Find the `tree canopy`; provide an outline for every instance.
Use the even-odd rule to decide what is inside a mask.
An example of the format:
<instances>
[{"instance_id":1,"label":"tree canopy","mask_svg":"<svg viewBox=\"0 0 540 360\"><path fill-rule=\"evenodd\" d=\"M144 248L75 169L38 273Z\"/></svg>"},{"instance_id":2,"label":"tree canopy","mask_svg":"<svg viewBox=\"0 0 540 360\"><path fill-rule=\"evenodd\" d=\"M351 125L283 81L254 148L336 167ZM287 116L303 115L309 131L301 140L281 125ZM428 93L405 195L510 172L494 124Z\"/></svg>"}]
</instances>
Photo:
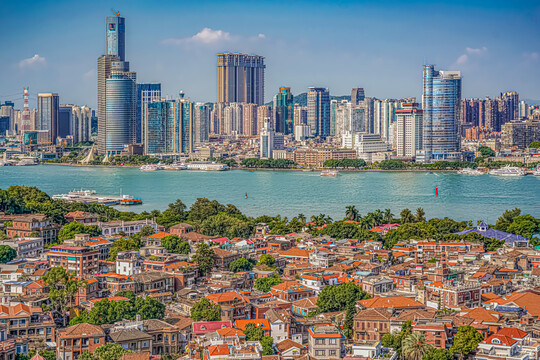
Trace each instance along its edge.
<instances>
[{"instance_id":1,"label":"tree canopy","mask_svg":"<svg viewBox=\"0 0 540 360\"><path fill-rule=\"evenodd\" d=\"M279 284L283 282L282 278L276 277L265 277L263 278L259 278L255 281L254 286L255 289L260 291L263 292L270 292L271 288L272 287Z\"/></svg>"},{"instance_id":2,"label":"tree canopy","mask_svg":"<svg viewBox=\"0 0 540 360\"><path fill-rule=\"evenodd\" d=\"M59 240L62 241L70 239L74 239L76 234L88 234L92 237L101 235L101 229L96 225L92 225L86 226L76 221L67 224L63 226L61 230L59 231L58 236Z\"/></svg>"},{"instance_id":3,"label":"tree canopy","mask_svg":"<svg viewBox=\"0 0 540 360\"><path fill-rule=\"evenodd\" d=\"M188 255L191 251L191 249L188 241L183 241L178 235L169 235L161 238L161 244L169 253L184 254Z\"/></svg>"},{"instance_id":4,"label":"tree canopy","mask_svg":"<svg viewBox=\"0 0 540 360\"><path fill-rule=\"evenodd\" d=\"M9 246L7 245L0 245L0 263L7 263L11 261L17 257L17 251Z\"/></svg>"},{"instance_id":5,"label":"tree canopy","mask_svg":"<svg viewBox=\"0 0 540 360\"><path fill-rule=\"evenodd\" d=\"M208 244L201 242L196 245L196 249L195 253L191 259L198 265L199 273L203 275L207 274L214 266L214 252L212 248Z\"/></svg>"},{"instance_id":6,"label":"tree canopy","mask_svg":"<svg viewBox=\"0 0 540 360\"><path fill-rule=\"evenodd\" d=\"M361 287L349 281L348 283L336 285L326 286L322 289L317 300L318 312L321 313L339 311L345 310L359 300L366 299L370 297Z\"/></svg>"},{"instance_id":7,"label":"tree canopy","mask_svg":"<svg viewBox=\"0 0 540 360\"><path fill-rule=\"evenodd\" d=\"M203 297L192 306L191 310L191 314L190 312L191 318L195 321L203 321L201 320L210 321L221 321L221 307L218 305L213 303L209 300L207 298Z\"/></svg>"},{"instance_id":8,"label":"tree canopy","mask_svg":"<svg viewBox=\"0 0 540 360\"><path fill-rule=\"evenodd\" d=\"M235 273L237 272L248 271L252 270L253 266L252 262L244 258L239 258L239 259L232 261L229 266L230 271L234 272Z\"/></svg>"},{"instance_id":9,"label":"tree canopy","mask_svg":"<svg viewBox=\"0 0 540 360\"><path fill-rule=\"evenodd\" d=\"M466 356L476 351L478 345L485 337L472 326L462 326L458 328L458 331L454 338L453 344L449 351L455 354L460 354Z\"/></svg>"}]
</instances>

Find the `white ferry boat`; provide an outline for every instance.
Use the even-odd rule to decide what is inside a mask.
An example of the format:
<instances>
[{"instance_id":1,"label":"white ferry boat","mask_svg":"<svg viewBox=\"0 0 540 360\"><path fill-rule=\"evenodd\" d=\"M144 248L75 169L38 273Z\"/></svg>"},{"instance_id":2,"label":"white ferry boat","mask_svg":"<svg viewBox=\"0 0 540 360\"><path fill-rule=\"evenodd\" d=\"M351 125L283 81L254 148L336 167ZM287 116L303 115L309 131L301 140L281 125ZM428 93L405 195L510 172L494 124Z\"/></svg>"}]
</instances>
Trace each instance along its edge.
<instances>
[{"instance_id":1,"label":"white ferry boat","mask_svg":"<svg viewBox=\"0 0 540 360\"><path fill-rule=\"evenodd\" d=\"M161 168L164 170L173 171L186 170L187 168L187 166L183 164L172 164L170 165L165 165Z\"/></svg>"},{"instance_id":2,"label":"white ferry boat","mask_svg":"<svg viewBox=\"0 0 540 360\"><path fill-rule=\"evenodd\" d=\"M322 170L320 176L326 176L335 177L339 176L339 171L334 169L330 169L332 170Z\"/></svg>"},{"instance_id":3,"label":"white ferry boat","mask_svg":"<svg viewBox=\"0 0 540 360\"><path fill-rule=\"evenodd\" d=\"M68 202L91 203L96 203L106 205L137 205L142 204L142 200L140 198L136 198L126 194L118 196L110 195L98 195L95 190L84 190L73 190L66 194L57 194L52 196L53 199L58 200L63 200Z\"/></svg>"},{"instance_id":4,"label":"white ferry boat","mask_svg":"<svg viewBox=\"0 0 540 360\"><path fill-rule=\"evenodd\" d=\"M499 169L492 170L488 173L491 175L507 177L511 177L524 176L525 172L522 168L518 167L512 167L508 165L504 167Z\"/></svg>"},{"instance_id":5,"label":"white ferry boat","mask_svg":"<svg viewBox=\"0 0 540 360\"><path fill-rule=\"evenodd\" d=\"M187 170L211 171L222 171L227 170L228 166L225 164L214 162L191 162L186 164Z\"/></svg>"},{"instance_id":6,"label":"white ferry boat","mask_svg":"<svg viewBox=\"0 0 540 360\"><path fill-rule=\"evenodd\" d=\"M485 174L481 171L477 169L467 168L463 168L458 171L458 174L469 175L482 175Z\"/></svg>"},{"instance_id":7,"label":"white ferry boat","mask_svg":"<svg viewBox=\"0 0 540 360\"><path fill-rule=\"evenodd\" d=\"M156 171L161 169L160 166L152 164L153 165L144 165L140 167L140 170L143 171Z\"/></svg>"}]
</instances>

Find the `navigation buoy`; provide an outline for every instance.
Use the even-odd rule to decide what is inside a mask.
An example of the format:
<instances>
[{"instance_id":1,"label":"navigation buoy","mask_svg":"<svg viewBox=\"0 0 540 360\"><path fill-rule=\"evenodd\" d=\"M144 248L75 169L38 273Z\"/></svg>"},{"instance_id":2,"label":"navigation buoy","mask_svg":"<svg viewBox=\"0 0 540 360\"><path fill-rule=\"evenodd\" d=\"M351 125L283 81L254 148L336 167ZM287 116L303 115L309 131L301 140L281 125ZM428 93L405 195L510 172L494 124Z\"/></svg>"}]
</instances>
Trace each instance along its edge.
<instances>
[{"instance_id":1,"label":"navigation buoy","mask_svg":"<svg viewBox=\"0 0 540 360\"><path fill-rule=\"evenodd\" d=\"M435 196L438 196L438 189L436 186L435 191Z\"/></svg>"},{"instance_id":2,"label":"navigation buoy","mask_svg":"<svg viewBox=\"0 0 540 360\"><path fill-rule=\"evenodd\" d=\"M245 197L247 200L248 196L247 191L245 194Z\"/></svg>"}]
</instances>

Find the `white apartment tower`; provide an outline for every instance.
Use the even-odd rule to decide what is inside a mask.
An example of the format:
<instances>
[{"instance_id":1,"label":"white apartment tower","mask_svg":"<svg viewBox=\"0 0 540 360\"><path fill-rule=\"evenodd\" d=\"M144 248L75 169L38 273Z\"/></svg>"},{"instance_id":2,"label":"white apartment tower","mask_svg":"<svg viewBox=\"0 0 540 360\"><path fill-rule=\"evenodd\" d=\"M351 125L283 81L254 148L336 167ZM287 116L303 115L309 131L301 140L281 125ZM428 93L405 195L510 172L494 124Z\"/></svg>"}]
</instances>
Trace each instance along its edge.
<instances>
[{"instance_id":1,"label":"white apartment tower","mask_svg":"<svg viewBox=\"0 0 540 360\"><path fill-rule=\"evenodd\" d=\"M396 118L395 135L396 136L395 141L397 149L397 156L406 157L413 157L416 155L416 151L423 148L423 115L422 110L420 110L417 103L402 103L403 108L395 111Z\"/></svg>"}]
</instances>

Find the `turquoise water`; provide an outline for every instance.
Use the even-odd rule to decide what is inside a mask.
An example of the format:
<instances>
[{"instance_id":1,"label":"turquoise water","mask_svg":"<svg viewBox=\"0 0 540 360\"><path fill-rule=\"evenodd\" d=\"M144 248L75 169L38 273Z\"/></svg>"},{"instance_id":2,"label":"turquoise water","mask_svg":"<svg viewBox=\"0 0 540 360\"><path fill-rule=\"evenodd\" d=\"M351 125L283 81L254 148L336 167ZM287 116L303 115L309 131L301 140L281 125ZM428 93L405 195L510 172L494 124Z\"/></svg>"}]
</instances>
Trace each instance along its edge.
<instances>
[{"instance_id":1,"label":"turquoise water","mask_svg":"<svg viewBox=\"0 0 540 360\"><path fill-rule=\"evenodd\" d=\"M4 189L11 185L23 185L36 186L51 195L66 192L75 189L94 189L100 194L112 195L122 193L143 198L143 206L122 207L123 210L139 211L166 208L168 204L179 198L189 207L199 196L235 205L246 214L254 216L265 214L291 217L301 213L307 216L322 213L329 215L335 220L343 218L346 205L355 205L361 214L378 209L390 208L396 216L404 208L424 208L428 218L448 216L457 220L485 220L493 223L505 209L519 207L525 212L540 218L540 177L528 176L517 178L503 178L486 175L470 176L453 173L413 173L397 172L343 173L338 178L322 177L316 172L245 171L207 172L173 171L142 172L135 168L74 167L47 165L22 167L0 167L0 188ZM435 186L439 191L439 197L434 196ZM244 199L247 191L249 199Z\"/></svg>"}]
</instances>

